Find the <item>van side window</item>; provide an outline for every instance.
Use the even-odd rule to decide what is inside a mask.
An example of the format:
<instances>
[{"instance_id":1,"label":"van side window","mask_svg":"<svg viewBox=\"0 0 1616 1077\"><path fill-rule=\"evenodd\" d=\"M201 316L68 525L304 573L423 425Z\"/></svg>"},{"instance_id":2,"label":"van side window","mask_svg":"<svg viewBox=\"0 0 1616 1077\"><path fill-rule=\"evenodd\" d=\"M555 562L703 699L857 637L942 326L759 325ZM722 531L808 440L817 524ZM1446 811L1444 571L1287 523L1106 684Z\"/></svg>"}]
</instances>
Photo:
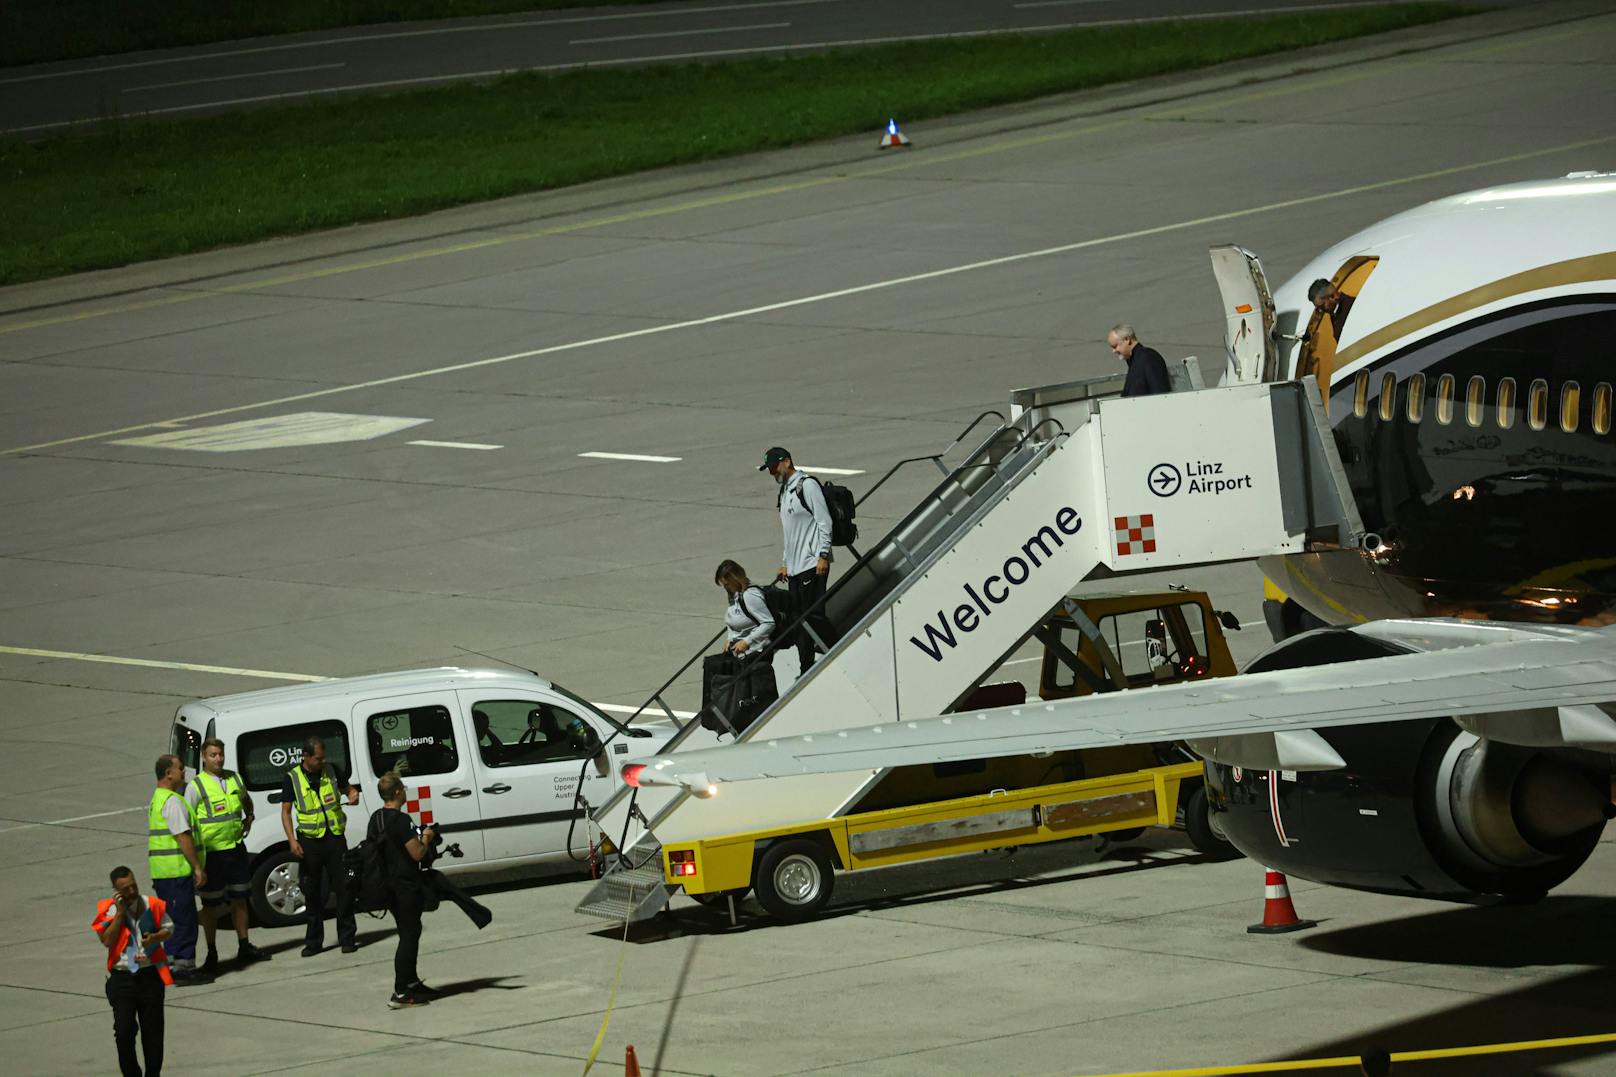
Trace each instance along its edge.
<instances>
[{"instance_id":1,"label":"van side window","mask_svg":"<svg viewBox=\"0 0 1616 1077\"><path fill-rule=\"evenodd\" d=\"M309 736L319 736L324 742L327 762L337 776L347 780L351 774L350 755L345 724L339 721L325 720L252 731L237 737L234 754L227 753L227 760L233 759L245 786L249 791L268 790L278 792L288 772L302 761L302 742Z\"/></svg>"},{"instance_id":2,"label":"van side window","mask_svg":"<svg viewBox=\"0 0 1616 1077\"><path fill-rule=\"evenodd\" d=\"M188 726L180 725L177 720L172 729L170 752L178 757L184 766L194 773L201 770L200 756L202 736Z\"/></svg>"},{"instance_id":3,"label":"van side window","mask_svg":"<svg viewBox=\"0 0 1616 1077\"><path fill-rule=\"evenodd\" d=\"M1513 378L1506 377L1501 379L1498 385L1496 400L1496 422L1500 429L1511 429L1515 419L1515 407L1516 383Z\"/></svg>"},{"instance_id":4,"label":"van side window","mask_svg":"<svg viewBox=\"0 0 1616 1077\"><path fill-rule=\"evenodd\" d=\"M570 710L556 705L532 700L492 699L478 701L470 708L481 761L488 767L518 766L589 758L600 750L599 736L593 725Z\"/></svg>"},{"instance_id":5,"label":"van side window","mask_svg":"<svg viewBox=\"0 0 1616 1077\"><path fill-rule=\"evenodd\" d=\"M365 731L374 773L378 777L393 769L406 778L454 772L459 766L459 756L456 747L457 734L449 710L441 705L430 705L370 715L366 720Z\"/></svg>"},{"instance_id":6,"label":"van side window","mask_svg":"<svg viewBox=\"0 0 1616 1077\"><path fill-rule=\"evenodd\" d=\"M1436 418L1438 423L1442 425L1448 425L1452 422L1455 387L1455 380L1452 374L1443 374L1438 378L1436 394Z\"/></svg>"},{"instance_id":7,"label":"van side window","mask_svg":"<svg viewBox=\"0 0 1616 1077\"><path fill-rule=\"evenodd\" d=\"M1607 382L1600 382L1595 385L1592 406L1592 427L1595 434L1604 435L1610 433L1612 416L1612 385Z\"/></svg>"},{"instance_id":8,"label":"van side window","mask_svg":"<svg viewBox=\"0 0 1616 1077\"><path fill-rule=\"evenodd\" d=\"M1425 384L1425 375L1421 373L1415 373L1410 377L1408 385L1407 414L1408 422L1416 424L1421 421L1423 413L1423 403Z\"/></svg>"}]
</instances>

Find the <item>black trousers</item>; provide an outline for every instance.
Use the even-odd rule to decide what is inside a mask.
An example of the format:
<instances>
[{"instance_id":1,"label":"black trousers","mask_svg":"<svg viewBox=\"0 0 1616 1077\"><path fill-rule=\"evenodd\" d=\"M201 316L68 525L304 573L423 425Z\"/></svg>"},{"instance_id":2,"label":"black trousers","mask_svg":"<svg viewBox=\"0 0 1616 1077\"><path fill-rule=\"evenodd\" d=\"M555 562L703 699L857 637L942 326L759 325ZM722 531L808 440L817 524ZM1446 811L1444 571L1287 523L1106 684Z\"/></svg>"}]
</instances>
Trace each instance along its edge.
<instances>
[{"instance_id":1,"label":"black trousers","mask_svg":"<svg viewBox=\"0 0 1616 1077\"><path fill-rule=\"evenodd\" d=\"M116 972L108 975L105 991L114 1014L114 1032L122 1077L142 1077L142 1069L134 1045L139 1034L147 1077L160 1077L164 1051L164 1001L166 989L156 969L146 968L134 973Z\"/></svg>"},{"instance_id":2,"label":"black trousers","mask_svg":"<svg viewBox=\"0 0 1616 1077\"><path fill-rule=\"evenodd\" d=\"M324 915L328 893L335 898L337 913L337 936L339 944L347 946L356 942L356 924L353 895L349 892L343 859L348 847L344 837L327 835L319 838L298 837L304 851L300 871L300 884L306 904L307 926L305 936L305 947L318 949L324 946Z\"/></svg>"},{"instance_id":3,"label":"black trousers","mask_svg":"<svg viewBox=\"0 0 1616 1077\"><path fill-rule=\"evenodd\" d=\"M828 581L828 572L822 575L812 568L805 572L789 576L788 581L794 609L800 614L824 597ZM811 623L817 632L827 623L821 610L807 619L799 630L797 637L797 647L801 671L806 671L815 661L816 649L812 638L806 630Z\"/></svg>"},{"instance_id":4,"label":"black trousers","mask_svg":"<svg viewBox=\"0 0 1616 1077\"><path fill-rule=\"evenodd\" d=\"M419 979L417 964L422 927L424 895L419 888L394 890L389 903L396 924L398 939L394 962L394 994L403 994Z\"/></svg>"}]
</instances>

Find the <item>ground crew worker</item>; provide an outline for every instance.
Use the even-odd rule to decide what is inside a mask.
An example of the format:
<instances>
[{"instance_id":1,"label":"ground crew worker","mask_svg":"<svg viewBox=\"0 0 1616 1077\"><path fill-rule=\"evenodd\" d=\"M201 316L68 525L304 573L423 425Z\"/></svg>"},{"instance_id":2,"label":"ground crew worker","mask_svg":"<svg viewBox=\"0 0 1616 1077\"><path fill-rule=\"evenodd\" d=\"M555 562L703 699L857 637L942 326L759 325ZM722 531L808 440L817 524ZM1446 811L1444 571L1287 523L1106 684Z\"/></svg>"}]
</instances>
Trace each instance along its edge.
<instances>
[{"instance_id":1,"label":"ground crew worker","mask_svg":"<svg viewBox=\"0 0 1616 1077\"><path fill-rule=\"evenodd\" d=\"M800 617L825 596L832 557L832 519L820 484L795 468L789 450L776 446L768 449L758 470L768 472L778 482L777 507L781 518L783 534L783 563L776 575L788 581L793 604ZM815 660L815 644L807 631L798 629L797 644L800 670L805 673Z\"/></svg>"},{"instance_id":2,"label":"ground crew worker","mask_svg":"<svg viewBox=\"0 0 1616 1077\"><path fill-rule=\"evenodd\" d=\"M300 884L306 905L307 926L301 955L308 958L323 951L325 902L328 887L337 904L337 937L344 954L358 950L353 896L348 888L344 858L347 848L344 836L345 814L337 794L344 793L350 806L359 803L359 789L338 777L327 764L323 739L313 735L304 740L301 763L288 773L282 787L282 824L293 855L301 861Z\"/></svg>"},{"instance_id":3,"label":"ground crew worker","mask_svg":"<svg viewBox=\"0 0 1616 1077\"><path fill-rule=\"evenodd\" d=\"M185 785L183 764L177 756L165 753L156 760L155 767L158 783L148 809L148 850L149 870L156 895L163 899L174 922L173 936L167 950L176 984L182 986L195 975L195 954L197 935L196 893L206 882L203 853L194 841L195 811L181 792Z\"/></svg>"},{"instance_id":4,"label":"ground crew worker","mask_svg":"<svg viewBox=\"0 0 1616 1077\"><path fill-rule=\"evenodd\" d=\"M254 820L254 805L236 773L223 768L225 748L223 741L209 736L202 744L202 768L187 788L186 797L194 809L197 821L196 834L204 853L208 884L199 892L202 904L201 921L208 951L201 970L211 975L218 967L216 932L221 910L229 903L238 944L236 954L238 964L271 958L249 941L247 896L250 888L251 861L242 842Z\"/></svg>"},{"instance_id":5,"label":"ground crew worker","mask_svg":"<svg viewBox=\"0 0 1616 1077\"><path fill-rule=\"evenodd\" d=\"M142 897L132 869L122 865L110 871L113 895L100 900L91 926L107 951L107 977L105 992L114 1013L114 1031L121 1073L126 1077L141 1077L143 1071L135 1053L135 1038L140 1035L146 1076L160 1077L164 1044L164 1001L167 985L174 983L162 943L170 937L174 925L162 897Z\"/></svg>"}]
</instances>

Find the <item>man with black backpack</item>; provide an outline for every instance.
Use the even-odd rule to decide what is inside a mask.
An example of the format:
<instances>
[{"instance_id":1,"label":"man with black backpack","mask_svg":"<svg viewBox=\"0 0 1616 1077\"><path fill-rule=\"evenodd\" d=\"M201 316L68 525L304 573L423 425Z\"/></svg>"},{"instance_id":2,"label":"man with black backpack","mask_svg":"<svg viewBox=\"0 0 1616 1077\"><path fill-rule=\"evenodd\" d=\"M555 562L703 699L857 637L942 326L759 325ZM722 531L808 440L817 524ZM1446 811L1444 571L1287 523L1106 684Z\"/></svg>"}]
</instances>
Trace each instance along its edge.
<instances>
[{"instance_id":1,"label":"man with black backpack","mask_svg":"<svg viewBox=\"0 0 1616 1077\"><path fill-rule=\"evenodd\" d=\"M393 1010L423 1004L433 992L418 978L417 963L426 895L421 866L432 843L433 829L430 825L418 832L404 808L408 793L398 774L390 771L379 778L377 792L384 805L373 814L367 829L366 841L380 848L389 892L387 903L395 919L398 941L394 962L394 988L387 1005ZM361 872L372 870L365 864Z\"/></svg>"},{"instance_id":2,"label":"man with black backpack","mask_svg":"<svg viewBox=\"0 0 1616 1077\"><path fill-rule=\"evenodd\" d=\"M832 556L833 536L832 514L821 483L796 469L789 451L777 446L768 449L759 470L768 472L779 484L777 503L783 530L784 563L778 571L778 577L788 580L794 609L800 614L810 609L825 595ZM796 641L800 670L805 672L815 661L815 644L808 632L799 630Z\"/></svg>"}]
</instances>

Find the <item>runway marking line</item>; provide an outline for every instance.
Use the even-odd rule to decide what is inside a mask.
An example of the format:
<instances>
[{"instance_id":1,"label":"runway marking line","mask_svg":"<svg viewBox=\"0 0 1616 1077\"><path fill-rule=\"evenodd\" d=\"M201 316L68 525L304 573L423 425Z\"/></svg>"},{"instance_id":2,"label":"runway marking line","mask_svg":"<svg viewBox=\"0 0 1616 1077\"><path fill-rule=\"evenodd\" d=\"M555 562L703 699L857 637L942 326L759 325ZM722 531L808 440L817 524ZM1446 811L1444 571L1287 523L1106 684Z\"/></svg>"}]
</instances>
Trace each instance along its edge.
<instances>
[{"instance_id":1,"label":"runway marking line","mask_svg":"<svg viewBox=\"0 0 1616 1077\"><path fill-rule=\"evenodd\" d=\"M797 465L795 469L810 474L821 474L841 476L853 476L866 474L866 470L858 469L849 469L829 467L813 467Z\"/></svg>"},{"instance_id":2,"label":"runway marking line","mask_svg":"<svg viewBox=\"0 0 1616 1077\"><path fill-rule=\"evenodd\" d=\"M1294 1072L1306 1070L1349 1069L1356 1073L1363 1073L1360 1055L1275 1062L1145 1071L1108 1074L1103 1077L1233 1077L1244 1074ZM1616 1043L1616 1033L1610 1033L1448 1048L1390 1052L1391 1063L1425 1061Z\"/></svg>"},{"instance_id":3,"label":"runway marking line","mask_svg":"<svg viewBox=\"0 0 1616 1077\"><path fill-rule=\"evenodd\" d=\"M569 46L598 44L728 33L750 32L788 28L793 24L789 22L718 27L577 39L568 42Z\"/></svg>"},{"instance_id":4,"label":"runway marking line","mask_svg":"<svg viewBox=\"0 0 1616 1077\"><path fill-rule=\"evenodd\" d=\"M136 86L123 88L122 93L134 93L229 81L233 81L341 68L346 66L346 62L338 62L282 69L272 69L268 70Z\"/></svg>"},{"instance_id":5,"label":"runway marking line","mask_svg":"<svg viewBox=\"0 0 1616 1077\"><path fill-rule=\"evenodd\" d=\"M590 451L577 454L581 458L600 459L622 461L665 463L680 462L683 458L675 456L665 456L621 453L598 451Z\"/></svg>"},{"instance_id":6,"label":"runway marking line","mask_svg":"<svg viewBox=\"0 0 1616 1077\"><path fill-rule=\"evenodd\" d=\"M448 448L470 450L489 451L503 449L503 445L487 443L475 443L448 441L426 440L413 440L406 443L414 446Z\"/></svg>"}]
</instances>

